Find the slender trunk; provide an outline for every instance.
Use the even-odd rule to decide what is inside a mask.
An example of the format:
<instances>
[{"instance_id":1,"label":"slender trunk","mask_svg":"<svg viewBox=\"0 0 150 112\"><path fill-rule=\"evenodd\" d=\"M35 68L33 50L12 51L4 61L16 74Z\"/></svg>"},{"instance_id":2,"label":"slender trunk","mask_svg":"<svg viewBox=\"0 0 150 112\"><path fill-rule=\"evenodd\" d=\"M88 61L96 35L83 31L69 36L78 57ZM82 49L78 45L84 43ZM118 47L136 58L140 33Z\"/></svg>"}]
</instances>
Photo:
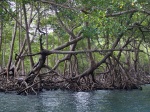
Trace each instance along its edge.
<instances>
[{"instance_id":1,"label":"slender trunk","mask_svg":"<svg viewBox=\"0 0 150 112\"><path fill-rule=\"evenodd\" d=\"M25 5L23 2L23 6L24 18L26 31L26 37L27 41L28 49L29 54L32 54L31 49L30 40L29 33L29 29L27 19L27 15ZM32 68L34 66L34 62L32 56L30 56L30 67Z\"/></svg>"},{"instance_id":2,"label":"slender trunk","mask_svg":"<svg viewBox=\"0 0 150 112\"><path fill-rule=\"evenodd\" d=\"M3 54L2 59L2 66L5 67L5 58L6 46L6 38L4 38L4 44L3 47L4 45L2 52L2 56Z\"/></svg>"},{"instance_id":3,"label":"slender trunk","mask_svg":"<svg viewBox=\"0 0 150 112\"><path fill-rule=\"evenodd\" d=\"M13 55L14 45L16 36L17 28L17 21L15 24L13 36L12 37L11 46L9 60L7 66L7 81L8 79L9 71L11 66Z\"/></svg>"},{"instance_id":4,"label":"slender trunk","mask_svg":"<svg viewBox=\"0 0 150 112\"><path fill-rule=\"evenodd\" d=\"M2 57L2 38L3 26L3 22L1 18L0 23L0 53ZM2 68L2 58L0 58L0 72Z\"/></svg>"},{"instance_id":5,"label":"slender trunk","mask_svg":"<svg viewBox=\"0 0 150 112\"><path fill-rule=\"evenodd\" d=\"M95 65L95 62L91 52L87 53L90 55L88 55L89 57L90 65L91 67ZM91 50L91 42L90 37L87 37L87 46L88 50ZM85 23L86 27L88 27L88 22Z\"/></svg>"},{"instance_id":6,"label":"slender trunk","mask_svg":"<svg viewBox=\"0 0 150 112\"><path fill-rule=\"evenodd\" d=\"M135 57L134 57L134 68L136 72L138 71L137 68L138 68L138 62L139 62L139 51L138 51L142 42L142 40L140 40L140 42L137 44L137 42L136 41L134 42L135 52L134 52ZM137 44L137 45L136 44Z\"/></svg>"},{"instance_id":7,"label":"slender trunk","mask_svg":"<svg viewBox=\"0 0 150 112\"><path fill-rule=\"evenodd\" d=\"M20 56L25 54L26 52L27 50L28 52L28 48L25 48L25 47L27 40L26 38L25 38L22 45L20 52L18 55ZM21 62L20 58L18 58L15 63L15 65L17 65L16 69L18 70L18 68ZM37 29L34 34L34 36L31 41L30 44L32 43L37 32Z\"/></svg>"},{"instance_id":8,"label":"slender trunk","mask_svg":"<svg viewBox=\"0 0 150 112\"><path fill-rule=\"evenodd\" d=\"M48 32L47 25L45 26L46 34L46 49L48 49ZM46 12L44 12L44 15L46 21L47 16ZM47 66L48 64L48 57L46 60Z\"/></svg>"},{"instance_id":9,"label":"slender trunk","mask_svg":"<svg viewBox=\"0 0 150 112\"><path fill-rule=\"evenodd\" d=\"M46 31L46 49L48 49L48 35L47 26L45 27ZM46 60L46 64L48 65L48 57Z\"/></svg>"},{"instance_id":10,"label":"slender trunk","mask_svg":"<svg viewBox=\"0 0 150 112\"><path fill-rule=\"evenodd\" d=\"M90 68L91 67L95 66L95 62L93 56L91 52L87 53L89 54ZM91 50L91 44L90 37L87 37L87 46L88 50ZM96 82L94 76L93 72L90 73L92 77L92 81L95 82ZM88 22L85 23L86 27L88 27Z\"/></svg>"},{"instance_id":11,"label":"slender trunk","mask_svg":"<svg viewBox=\"0 0 150 112\"><path fill-rule=\"evenodd\" d=\"M20 15L20 24L21 24L19 28L19 52L23 52L21 51L25 48L23 47L22 49L22 46L26 46L23 44L27 43L22 41L24 40L20 37L22 37L22 30L23 32L21 25L22 27L22 12L21 8L22 10L22 5L20 5L20 13L19 11ZM25 74L24 61L25 60L17 60L22 62L19 62L17 68L16 66L17 71L21 63L21 74L24 75Z\"/></svg>"},{"instance_id":12,"label":"slender trunk","mask_svg":"<svg viewBox=\"0 0 150 112\"><path fill-rule=\"evenodd\" d=\"M2 38L3 26L3 22L4 21L0 20L0 51L1 53L2 42Z\"/></svg>"},{"instance_id":13,"label":"slender trunk","mask_svg":"<svg viewBox=\"0 0 150 112\"><path fill-rule=\"evenodd\" d=\"M148 70L145 71L148 73L150 73L150 61L149 50L149 46L147 45L145 46L147 55L148 61L149 62L145 64L148 64Z\"/></svg>"},{"instance_id":14,"label":"slender trunk","mask_svg":"<svg viewBox=\"0 0 150 112\"><path fill-rule=\"evenodd\" d=\"M89 52L89 54L90 66L96 65L95 64L95 62L93 57L92 52ZM88 50L91 50L91 43L90 38L87 38L88 48Z\"/></svg>"},{"instance_id":15,"label":"slender trunk","mask_svg":"<svg viewBox=\"0 0 150 112\"><path fill-rule=\"evenodd\" d=\"M31 5L30 15L29 18L28 23L28 27L29 29L32 22L32 18L33 10L33 5Z\"/></svg>"}]
</instances>

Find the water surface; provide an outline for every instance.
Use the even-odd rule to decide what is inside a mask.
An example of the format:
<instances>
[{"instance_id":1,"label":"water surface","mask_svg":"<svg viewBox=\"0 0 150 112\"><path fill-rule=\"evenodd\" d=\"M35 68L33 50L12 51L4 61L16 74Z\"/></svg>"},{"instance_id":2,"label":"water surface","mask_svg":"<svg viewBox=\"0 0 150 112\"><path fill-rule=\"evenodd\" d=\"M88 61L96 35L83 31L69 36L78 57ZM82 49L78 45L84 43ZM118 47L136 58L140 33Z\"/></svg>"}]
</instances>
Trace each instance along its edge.
<instances>
[{"instance_id":1,"label":"water surface","mask_svg":"<svg viewBox=\"0 0 150 112\"><path fill-rule=\"evenodd\" d=\"M113 90L115 91L104 90L100 90L92 92L71 92L58 90L56 91L46 91L37 96L32 95L26 96L17 95L13 94L8 94L0 93L0 112L150 112L150 85L145 85L147 86L144 86L142 91L138 90L126 91Z\"/></svg>"}]
</instances>

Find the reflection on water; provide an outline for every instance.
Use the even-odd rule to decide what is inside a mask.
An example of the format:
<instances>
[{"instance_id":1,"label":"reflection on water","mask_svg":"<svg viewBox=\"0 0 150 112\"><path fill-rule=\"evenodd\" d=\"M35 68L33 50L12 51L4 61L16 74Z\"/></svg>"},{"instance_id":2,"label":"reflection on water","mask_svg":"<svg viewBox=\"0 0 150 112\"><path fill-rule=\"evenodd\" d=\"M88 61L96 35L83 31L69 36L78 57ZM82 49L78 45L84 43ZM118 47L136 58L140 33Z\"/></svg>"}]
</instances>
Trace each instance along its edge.
<instances>
[{"instance_id":1,"label":"reflection on water","mask_svg":"<svg viewBox=\"0 0 150 112\"><path fill-rule=\"evenodd\" d=\"M8 94L0 93L0 112L149 112L150 110L150 105L149 107L150 101L150 85L148 85L144 87L142 91L137 90L127 91L116 91L118 90L113 91L109 91L103 90L91 92L71 92L58 90L56 91L46 91L37 96L32 96L34 95L28 96L21 96L12 94Z\"/></svg>"},{"instance_id":2,"label":"reflection on water","mask_svg":"<svg viewBox=\"0 0 150 112\"><path fill-rule=\"evenodd\" d=\"M90 93L82 92L77 92L79 93L75 93L74 95L76 102L76 104L77 112L79 112L83 109L85 110L83 111L88 111L88 106L90 102L89 100L90 98Z\"/></svg>"}]
</instances>

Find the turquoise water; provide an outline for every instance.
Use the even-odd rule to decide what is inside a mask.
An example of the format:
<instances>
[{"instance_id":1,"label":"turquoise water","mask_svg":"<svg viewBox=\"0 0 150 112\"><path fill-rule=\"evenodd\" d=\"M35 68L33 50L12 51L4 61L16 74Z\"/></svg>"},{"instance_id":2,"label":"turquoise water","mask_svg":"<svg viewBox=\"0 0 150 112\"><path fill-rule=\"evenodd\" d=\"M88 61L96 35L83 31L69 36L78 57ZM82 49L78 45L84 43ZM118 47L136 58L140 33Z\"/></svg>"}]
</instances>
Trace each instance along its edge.
<instances>
[{"instance_id":1,"label":"turquoise water","mask_svg":"<svg viewBox=\"0 0 150 112\"><path fill-rule=\"evenodd\" d=\"M36 96L32 95L26 96L17 95L13 94L8 94L0 93L0 112L150 112L150 85L146 85L148 86L144 86L142 91L138 90L126 91L113 90L115 91L104 90L100 90L92 92L71 92L58 90L56 91L46 91Z\"/></svg>"}]
</instances>

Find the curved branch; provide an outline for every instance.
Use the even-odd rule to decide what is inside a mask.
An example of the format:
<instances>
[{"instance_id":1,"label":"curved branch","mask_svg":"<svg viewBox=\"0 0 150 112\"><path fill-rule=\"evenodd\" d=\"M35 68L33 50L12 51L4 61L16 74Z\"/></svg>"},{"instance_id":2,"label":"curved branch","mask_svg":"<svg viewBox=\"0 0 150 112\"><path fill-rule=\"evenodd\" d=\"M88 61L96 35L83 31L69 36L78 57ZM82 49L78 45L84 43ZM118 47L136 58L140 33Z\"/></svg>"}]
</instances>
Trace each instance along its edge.
<instances>
[{"instance_id":1,"label":"curved branch","mask_svg":"<svg viewBox=\"0 0 150 112\"><path fill-rule=\"evenodd\" d=\"M54 2L46 0L41 0L42 3L51 4L52 5L61 7L67 9L76 10L78 10L72 7L69 7L64 5L58 4Z\"/></svg>"},{"instance_id":2,"label":"curved branch","mask_svg":"<svg viewBox=\"0 0 150 112\"><path fill-rule=\"evenodd\" d=\"M136 50L134 49L113 49L99 50L95 49L93 50L87 50L73 51L66 51L52 50L48 51L47 49L46 53L47 51L47 55L52 54L74 54L87 53L94 52L98 52L102 53L103 52L107 52L120 51L128 51L133 52ZM143 50L139 50L139 52L143 52Z\"/></svg>"},{"instance_id":3,"label":"curved branch","mask_svg":"<svg viewBox=\"0 0 150 112\"><path fill-rule=\"evenodd\" d=\"M60 50L68 46L70 46L70 45L75 43L79 41L85 37L81 36L79 37L78 37L62 45L57 47L58 48L52 49L55 50Z\"/></svg>"},{"instance_id":4,"label":"curved branch","mask_svg":"<svg viewBox=\"0 0 150 112\"><path fill-rule=\"evenodd\" d=\"M141 12L139 13L144 13L150 15L150 11L142 10L134 9L130 9L132 10L128 10L115 13L110 14L106 14L106 17L114 17L119 16L125 14L132 13Z\"/></svg>"},{"instance_id":5,"label":"curved branch","mask_svg":"<svg viewBox=\"0 0 150 112\"><path fill-rule=\"evenodd\" d=\"M60 18L56 9L55 8L55 12L59 22L62 27L72 38L76 38L76 37L72 31L68 28L66 26Z\"/></svg>"}]
</instances>

